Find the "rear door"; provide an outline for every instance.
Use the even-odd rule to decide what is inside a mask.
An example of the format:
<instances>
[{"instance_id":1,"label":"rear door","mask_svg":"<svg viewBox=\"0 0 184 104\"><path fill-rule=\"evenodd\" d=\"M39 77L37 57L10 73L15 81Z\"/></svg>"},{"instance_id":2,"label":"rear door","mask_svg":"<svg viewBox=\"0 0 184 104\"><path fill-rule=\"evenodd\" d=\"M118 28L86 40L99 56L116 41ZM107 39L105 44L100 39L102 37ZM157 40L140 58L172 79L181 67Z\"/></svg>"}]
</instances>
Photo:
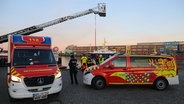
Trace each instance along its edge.
<instances>
[{"instance_id":1,"label":"rear door","mask_svg":"<svg viewBox=\"0 0 184 104\"><path fill-rule=\"evenodd\" d=\"M129 59L130 57L129 61L130 59L130 65L129 70L130 70L134 73L129 74L130 82L133 84L152 84L154 80L153 81L154 77L153 79L154 76L153 71L155 69L150 63L150 57L140 56L130 56Z\"/></svg>"}]
</instances>

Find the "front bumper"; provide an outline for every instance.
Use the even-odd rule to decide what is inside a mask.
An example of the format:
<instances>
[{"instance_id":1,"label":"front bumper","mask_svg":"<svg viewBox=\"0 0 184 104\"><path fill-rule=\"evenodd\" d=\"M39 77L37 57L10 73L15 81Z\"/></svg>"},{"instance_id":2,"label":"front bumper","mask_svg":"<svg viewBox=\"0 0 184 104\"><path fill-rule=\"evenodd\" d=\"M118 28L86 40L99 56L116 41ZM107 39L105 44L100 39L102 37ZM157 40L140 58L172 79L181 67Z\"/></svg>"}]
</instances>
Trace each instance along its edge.
<instances>
[{"instance_id":1,"label":"front bumper","mask_svg":"<svg viewBox=\"0 0 184 104\"><path fill-rule=\"evenodd\" d=\"M28 98L32 98L33 96L33 94L37 93L46 92L49 94L47 95L57 93L61 91L62 89L63 84L62 81L62 77L59 78L54 80L53 84L46 85L42 86L34 87L26 87L26 85L22 82L23 83L10 82L9 88L8 88L10 96L11 97L17 99Z\"/></svg>"},{"instance_id":2,"label":"front bumper","mask_svg":"<svg viewBox=\"0 0 184 104\"><path fill-rule=\"evenodd\" d=\"M94 77L95 76L91 73L87 73L89 74L83 74L83 83L87 85L92 85L92 80Z\"/></svg>"}]
</instances>

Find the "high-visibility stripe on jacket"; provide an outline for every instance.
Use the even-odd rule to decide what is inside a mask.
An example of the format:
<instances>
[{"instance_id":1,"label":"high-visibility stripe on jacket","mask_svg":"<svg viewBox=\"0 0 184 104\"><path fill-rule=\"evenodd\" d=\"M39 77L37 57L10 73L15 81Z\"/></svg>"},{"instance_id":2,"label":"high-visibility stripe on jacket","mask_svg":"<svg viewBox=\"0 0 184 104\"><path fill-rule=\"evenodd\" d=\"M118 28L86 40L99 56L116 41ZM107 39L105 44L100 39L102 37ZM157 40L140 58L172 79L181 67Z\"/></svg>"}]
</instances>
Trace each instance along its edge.
<instances>
[{"instance_id":1,"label":"high-visibility stripe on jacket","mask_svg":"<svg viewBox=\"0 0 184 104\"><path fill-rule=\"evenodd\" d=\"M100 58L99 59L99 64L100 64L106 60L102 57Z\"/></svg>"},{"instance_id":2,"label":"high-visibility stripe on jacket","mask_svg":"<svg viewBox=\"0 0 184 104\"><path fill-rule=\"evenodd\" d=\"M82 56L81 59L82 66L85 62L86 65L87 61L87 57L86 56Z\"/></svg>"}]
</instances>

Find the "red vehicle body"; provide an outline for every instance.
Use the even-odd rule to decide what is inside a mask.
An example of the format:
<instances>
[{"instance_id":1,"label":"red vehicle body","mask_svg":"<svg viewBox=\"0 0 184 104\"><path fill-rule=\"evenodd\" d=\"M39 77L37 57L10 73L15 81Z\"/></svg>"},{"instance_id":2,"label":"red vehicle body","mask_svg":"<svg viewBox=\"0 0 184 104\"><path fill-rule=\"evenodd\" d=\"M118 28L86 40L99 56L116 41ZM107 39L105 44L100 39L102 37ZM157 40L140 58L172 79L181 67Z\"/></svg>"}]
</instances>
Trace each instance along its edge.
<instances>
[{"instance_id":1,"label":"red vehicle body","mask_svg":"<svg viewBox=\"0 0 184 104\"><path fill-rule=\"evenodd\" d=\"M59 70L52 51L51 46L51 38L49 37L24 36L18 35L11 35L10 37L9 35L9 39L8 46L9 44L8 55L8 77L8 88L10 97L15 99L28 98L32 98L36 100L47 98L48 95L51 94L60 92L62 89L62 80L61 71Z\"/></svg>"},{"instance_id":2,"label":"red vehicle body","mask_svg":"<svg viewBox=\"0 0 184 104\"><path fill-rule=\"evenodd\" d=\"M108 59L106 61L99 65L92 66L88 68L84 71L83 78L83 83L87 85L91 85L95 88L97 89L101 89L105 87L106 86L115 84L138 85L154 85L156 89L160 90L164 90L166 89L168 85L175 85L179 84L178 73L178 71L176 63L174 58L170 56L161 56L141 55L127 55L115 54L115 55Z\"/></svg>"}]
</instances>

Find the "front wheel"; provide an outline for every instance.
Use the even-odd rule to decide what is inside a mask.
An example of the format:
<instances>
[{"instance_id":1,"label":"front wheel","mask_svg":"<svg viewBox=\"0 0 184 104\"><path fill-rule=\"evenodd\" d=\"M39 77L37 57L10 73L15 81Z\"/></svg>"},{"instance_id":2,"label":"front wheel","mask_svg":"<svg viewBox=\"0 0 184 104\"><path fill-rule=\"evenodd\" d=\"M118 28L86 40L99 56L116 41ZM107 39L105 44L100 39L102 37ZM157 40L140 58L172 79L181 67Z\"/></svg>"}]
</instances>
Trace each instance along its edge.
<instances>
[{"instance_id":1,"label":"front wheel","mask_svg":"<svg viewBox=\"0 0 184 104\"><path fill-rule=\"evenodd\" d=\"M101 89L105 88L106 84L106 83L104 79L105 78L100 77L96 77L93 81L92 86L96 89Z\"/></svg>"},{"instance_id":2,"label":"front wheel","mask_svg":"<svg viewBox=\"0 0 184 104\"><path fill-rule=\"evenodd\" d=\"M168 87L168 83L166 79L162 78L157 79L154 83L154 87L158 90L162 90L161 91L166 89Z\"/></svg>"}]
</instances>

